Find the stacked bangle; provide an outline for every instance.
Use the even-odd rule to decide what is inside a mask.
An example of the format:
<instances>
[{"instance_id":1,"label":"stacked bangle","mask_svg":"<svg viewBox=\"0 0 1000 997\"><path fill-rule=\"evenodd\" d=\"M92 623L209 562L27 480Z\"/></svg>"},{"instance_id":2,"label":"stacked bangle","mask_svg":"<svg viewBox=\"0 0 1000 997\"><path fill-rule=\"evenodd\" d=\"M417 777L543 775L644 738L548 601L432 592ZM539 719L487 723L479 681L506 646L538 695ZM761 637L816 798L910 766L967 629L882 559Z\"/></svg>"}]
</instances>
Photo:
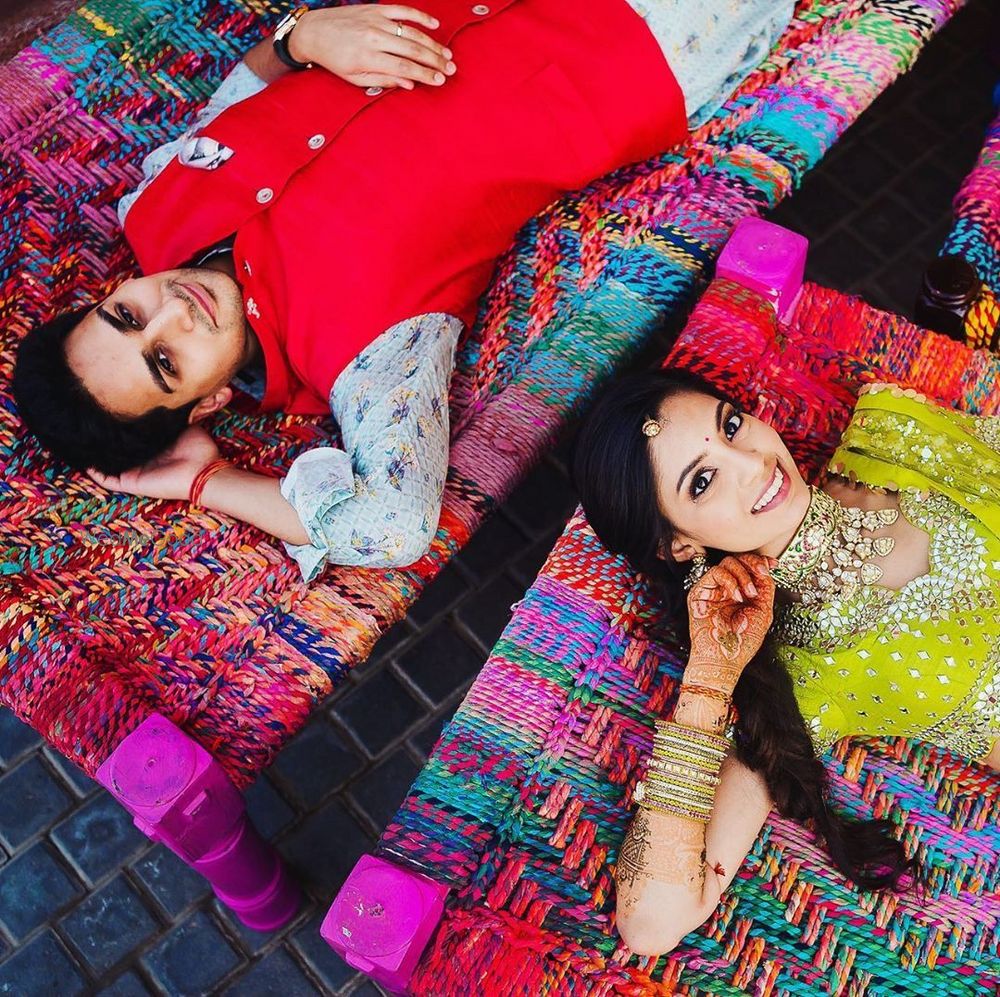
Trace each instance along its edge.
<instances>
[{"instance_id":1,"label":"stacked bangle","mask_svg":"<svg viewBox=\"0 0 1000 997\"><path fill-rule=\"evenodd\" d=\"M209 479L220 470L231 466L230 462L223 457L208 464L199 471L192 482L189 494L189 502L193 505L200 505L203 491Z\"/></svg>"},{"instance_id":2,"label":"stacked bangle","mask_svg":"<svg viewBox=\"0 0 1000 997\"><path fill-rule=\"evenodd\" d=\"M711 815L722 762L730 746L729 739L703 730L668 721L659 721L656 725L652 752L645 780L637 785L633 798L645 808L685 817L707 823Z\"/></svg>"}]
</instances>

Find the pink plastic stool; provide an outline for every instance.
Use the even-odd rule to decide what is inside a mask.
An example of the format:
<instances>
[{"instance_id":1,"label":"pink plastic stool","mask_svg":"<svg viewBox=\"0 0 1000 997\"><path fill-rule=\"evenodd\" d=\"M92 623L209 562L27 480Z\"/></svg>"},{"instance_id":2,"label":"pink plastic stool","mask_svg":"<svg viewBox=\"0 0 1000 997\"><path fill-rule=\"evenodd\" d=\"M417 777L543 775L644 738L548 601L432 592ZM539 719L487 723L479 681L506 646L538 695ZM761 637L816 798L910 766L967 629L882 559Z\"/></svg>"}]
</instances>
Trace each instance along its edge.
<instances>
[{"instance_id":1,"label":"pink plastic stool","mask_svg":"<svg viewBox=\"0 0 1000 997\"><path fill-rule=\"evenodd\" d=\"M322 924L321 936L348 964L365 973L392 993L403 994L426 945L442 917L447 887L381 858L365 855L358 862L337 895Z\"/></svg>"},{"instance_id":2,"label":"pink plastic stool","mask_svg":"<svg viewBox=\"0 0 1000 997\"><path fill-rule=\"evenodd\" d=\"M773 304L780 320L787 320L797 301L803 284L805 264L809 242L804 236L778 225L756 218L747 218L738 223L718 259L715 277L729 279L758 292Z\"/></svg>"},{"instance_id":3,"label":"pink plastic stool","mask_svg":"<svg viewBox=\"0 0 1000 997\"><path fill-rule=\"evenodd\" d=\"M302 896L275 849L261 838L247 817L244 800L213 756L160 714L153 714L121 742L97 772L97 779L134 817L135 826L152 839L162 843L207 878L217 896L250 928L263 931L277 929L289 921L298 910Z\"/></svg>"}]
</instances>

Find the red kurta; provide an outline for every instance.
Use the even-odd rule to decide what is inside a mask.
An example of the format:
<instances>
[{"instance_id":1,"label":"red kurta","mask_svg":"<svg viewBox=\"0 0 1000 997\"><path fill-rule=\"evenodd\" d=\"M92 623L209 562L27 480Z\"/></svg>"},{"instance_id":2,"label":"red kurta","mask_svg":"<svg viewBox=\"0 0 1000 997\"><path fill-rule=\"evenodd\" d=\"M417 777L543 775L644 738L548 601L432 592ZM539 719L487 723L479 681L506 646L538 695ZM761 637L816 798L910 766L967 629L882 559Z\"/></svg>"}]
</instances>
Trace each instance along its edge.
<instances>
[{"instance_id":1,"label":"red kurta","mask_svg":"<svg viewBox=\"0 0 1000 997\"><path fill-rule=\"evenodd\" d=\"M441 88L419 86L413 91L366 92L320 69L285 75L255 96L229 108L202 132L235 151L233 156L214 171L191 168L174 159L134 202L124 228L145 273L179 267L201 249L235 232L234 256L248 318L263 347L268 382L262 407L300 413L328 413L328 395L339 372L368 344L393 324L421 313L443 310L470 322L496 260L525 221L561 194L629 161L646 158L681 140L687 132L682 94L651 32L625 0L589 0L584 6L560 0L507 0L486 5L436 0L421 5L442 22L434 36L451 47L458 70Z\"/></svg>"}]
</instances>

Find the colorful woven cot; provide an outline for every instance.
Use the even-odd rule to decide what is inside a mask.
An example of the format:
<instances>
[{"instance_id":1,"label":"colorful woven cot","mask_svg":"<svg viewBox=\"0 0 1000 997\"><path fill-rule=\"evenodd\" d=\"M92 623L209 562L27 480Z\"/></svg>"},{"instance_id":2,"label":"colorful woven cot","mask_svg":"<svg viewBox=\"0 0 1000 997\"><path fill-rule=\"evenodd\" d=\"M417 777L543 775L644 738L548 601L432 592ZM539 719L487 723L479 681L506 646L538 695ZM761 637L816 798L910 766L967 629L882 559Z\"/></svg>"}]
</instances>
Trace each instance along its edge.
<instances>
[{"instance_id":1,"label":"colorful woven cot","mask_svg":"<svg viewBox=\"0 0 1000 997\"><path fill-rule=\"evenodd\" d=\"M966 340L973 346L983 346L995 341L996 330L1000 327L1000 113L988 127L984 145L973 169L964 180L954 200L954 224L942 247L940 255L961 255L974 267L985 286L984 292L971 307L965 317Z\"/></svg>"},{"instance_id":2,"label":"colorful woven cot","mask_svg":"<svg viewBox=\"0 0 1000 997\"><path fill-rule=\"evenodd\" d=\"M623 561L604 550L580 514L570 522L380 842L380 852L453 886L444 918L417 972L413 992L441 997L451 994L847 994L980 997L1000 993L1000 778L930 745L904 740L842 740L826 757L837 802L852 815L886 817L898 827L909 851L918 855L930 883L926 896L860 894L840 876L803 826L772 814L711 919L660 961L632 959L614 931L612 866L632 813L624 807L651 747L653 718L672 709L685 662L677 646L658 624L655 603ZM1000 412L1000 358L937 335L848 297L808 284L789 328L778 328L772 308L753 292L719 279L700 302L669 360L712 379L777 428L804 469L814 475L836 445L862 382L887 378L973 412Z\"/></svg>"},{"instance_id":3,"label":"colorful woven cot","mask_svg":"<svg viewBox=\"0 0 1000 997\"><path fill-rule=\"evenodd\" d=\"M953 203L954 221L953 226L942 247L940 255L960 255L974 265L980 277L995 295L1000 295L1000 112L987 129L985 141L976 163L959 188Z\"/></svg>"},{"instance_id":4,"label":"colorful woven cot","mask_svg":"<svg viewBox=\"0 0 1000 997\"><path fill-rule=\"evenodd\" d=\"M452 461L439 532L429 555L410 569L392 571L332 570L309 589L279 546L252 528L182 504L109 496L80 476L68 477L24 439L6 388L15 343L31 324L71 305L98 298L134 266L115 221L114 204L138 180L142 153L177 134L223 74L277 12L252 0L95 0L0 69L0 467L0 571L5 581L0 623L0 698L62 752L92 773L128 731L157 709L214 751L239 786L247 783L304 722L311 709L370 648L539 456L594 387L686 300L738 219L769 209L795 186L861 111L904 69L962 0L804 0L775 53L688 145L619 172L561 201L526 226L497 273L454 380ZM328 439L329 426L299 418L257 417L244 397L214 426L225 454L244 466L278 473L304 448Z\"/></svg>"}]
</instances>

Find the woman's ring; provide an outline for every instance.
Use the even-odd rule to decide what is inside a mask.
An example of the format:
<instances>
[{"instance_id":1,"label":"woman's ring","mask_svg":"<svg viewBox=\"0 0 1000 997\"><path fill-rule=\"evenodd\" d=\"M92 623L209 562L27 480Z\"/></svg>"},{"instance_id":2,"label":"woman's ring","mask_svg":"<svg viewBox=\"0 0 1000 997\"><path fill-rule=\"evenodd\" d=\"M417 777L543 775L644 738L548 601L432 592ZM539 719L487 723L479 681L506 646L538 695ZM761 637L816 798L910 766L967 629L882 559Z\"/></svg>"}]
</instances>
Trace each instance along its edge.
<instances>
[{"instance_id":1,"label":"woman's ring","mask_svg":"<svg viewBox=\"0 0 1000 997\"><path fill-rule=\"evenodd\" d=\"M396 36L401 37L403 33L403 27L401 23L397 22L396 27Z\"/></svg>"}]
</instances>

